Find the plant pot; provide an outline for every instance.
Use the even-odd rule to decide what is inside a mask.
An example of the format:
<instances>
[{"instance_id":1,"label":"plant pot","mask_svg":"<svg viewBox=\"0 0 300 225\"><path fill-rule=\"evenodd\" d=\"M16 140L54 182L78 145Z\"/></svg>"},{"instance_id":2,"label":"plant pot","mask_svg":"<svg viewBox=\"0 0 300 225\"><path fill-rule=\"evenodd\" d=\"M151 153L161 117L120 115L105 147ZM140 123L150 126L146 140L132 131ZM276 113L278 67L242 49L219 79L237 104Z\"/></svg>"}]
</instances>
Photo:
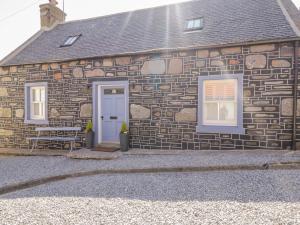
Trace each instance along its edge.
<instances>
[{"instance_id":1,"label":"plant pot","mask_svg":"<svg viewBox=\"0 0 300 225\"><path fill-rule=\"evenodd\" d=\"M125 152L129 150L129 134L127 133L120 133L120 150L123 152Z\"/></svg>"},{"instance_id":2,"label":"plant pot","mask_svg":"<svg viewBox=\"0 0 300 225\"><path fill-rule=\"evenodd\" d=\"M86 133L86 146L88 149L92 149L94 146L94 133L93 131L91 132Z\"/></svg>"}]
</instances>

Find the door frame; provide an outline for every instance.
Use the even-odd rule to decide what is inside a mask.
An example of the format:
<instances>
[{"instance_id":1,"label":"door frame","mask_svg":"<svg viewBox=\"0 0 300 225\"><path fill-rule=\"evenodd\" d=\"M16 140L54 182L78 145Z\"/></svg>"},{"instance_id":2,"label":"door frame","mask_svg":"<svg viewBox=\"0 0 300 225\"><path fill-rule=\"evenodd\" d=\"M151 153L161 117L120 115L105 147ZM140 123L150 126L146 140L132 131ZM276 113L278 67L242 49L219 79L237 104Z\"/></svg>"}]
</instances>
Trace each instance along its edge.
<instances>
[{"instance_id":1,"label":"door frame","mask_svg":"<svg viewBox=\"0 0 300 225\"><path fill-rule=\"evenodd\" d=\"M102 89L105 87L123 87L124 89L125 101L125 119L128 126L129 124L129 81L127 80L123 80L121 81L94 81L92 84L93 111L93 129L95 133L94 144L99 144L103 143L102 140L102 122L101 118L102 110Z\"/></svg>"}]
</instances>

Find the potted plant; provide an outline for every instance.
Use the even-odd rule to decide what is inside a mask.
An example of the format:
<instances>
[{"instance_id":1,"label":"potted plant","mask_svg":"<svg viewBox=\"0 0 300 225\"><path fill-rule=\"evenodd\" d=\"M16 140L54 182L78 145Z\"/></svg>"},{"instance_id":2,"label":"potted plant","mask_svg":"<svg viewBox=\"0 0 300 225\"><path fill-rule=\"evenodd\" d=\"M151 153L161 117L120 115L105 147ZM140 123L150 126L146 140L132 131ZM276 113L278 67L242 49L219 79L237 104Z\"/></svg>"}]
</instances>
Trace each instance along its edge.
<instances>
[{"instance_id":1,"label":"potted plant","mask_svg":"<svg viewBox=\"0 0 300 225\"><path fill-rule=\"evenodd\" d=\"M122 122L121 128L120 131L120 148L122 152L125 152L129 150L129 132L126 122Z\"/></svg>"},{"instance_id":2,"label":"potted plant","mask_svg":"<svg viewBox=\"0 0 300 225\"><path fill-rule=\"evenodd\" d=\"M92 149L93 147L94 141L94 137L93 126L92 121L88 121L87 125L86 126L85 132L86 136L86 146L88 149Z\"/></svg>"}]
</instances>

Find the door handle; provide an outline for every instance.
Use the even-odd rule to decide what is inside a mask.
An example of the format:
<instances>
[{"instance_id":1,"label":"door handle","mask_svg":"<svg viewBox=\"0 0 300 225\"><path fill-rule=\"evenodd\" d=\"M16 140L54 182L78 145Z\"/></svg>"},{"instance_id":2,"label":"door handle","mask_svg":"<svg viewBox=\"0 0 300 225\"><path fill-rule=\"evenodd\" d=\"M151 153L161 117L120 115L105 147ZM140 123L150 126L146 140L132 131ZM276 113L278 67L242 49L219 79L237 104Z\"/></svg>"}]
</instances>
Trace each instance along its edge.
<instances>
[{"instance_id":1,"label":"door handle","mask_svg":"<svg viewBox=\"0 0 300 225\"><path fill-rule=\"evenodd\" d=\"M102 121L104 118L104 116L101 116Z\"/></svg>"},{"instance_id":2,"label":"door handle","mask_svg":"<svg viewBox=\"0 0 300 225\"><path fill-rule=\"evenodd\" d=\"M117 120L119 118L116 116L110 116L110 119L113 120Z\"/></svg>"}]
</instances>

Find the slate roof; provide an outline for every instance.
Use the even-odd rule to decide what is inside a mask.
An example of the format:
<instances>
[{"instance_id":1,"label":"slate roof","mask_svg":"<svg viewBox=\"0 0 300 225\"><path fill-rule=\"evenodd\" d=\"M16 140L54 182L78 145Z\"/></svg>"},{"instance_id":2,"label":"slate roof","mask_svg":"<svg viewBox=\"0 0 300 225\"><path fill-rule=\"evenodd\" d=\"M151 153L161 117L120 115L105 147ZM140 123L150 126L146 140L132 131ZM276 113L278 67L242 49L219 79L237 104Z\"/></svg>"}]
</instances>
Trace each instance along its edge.
<instances>
[{"instance_id":1,"label":"slate roof","mask_svg":"<svg viewBox=\"0 0 300 225\"><path fill-rule=\"evenodd\" d=\"M182 3L122 13L90 19L68 22L58 25L52 30L43 32L33 41L3 60L0 65L14 65L61 61L76 59L118 55L145 52L153 50L174 49L193 47L203 47L272 40L297 38L299 34L297 27L293 23L299 23L299 12L290 0L195 0ZM196 32L184 32L184 26L186 19L204 17L204 29ZM81 38L71 47L59 48L68 36L82 34ZM289 20L290 16L293 20Z\"/></svg>"}]
</instances>

